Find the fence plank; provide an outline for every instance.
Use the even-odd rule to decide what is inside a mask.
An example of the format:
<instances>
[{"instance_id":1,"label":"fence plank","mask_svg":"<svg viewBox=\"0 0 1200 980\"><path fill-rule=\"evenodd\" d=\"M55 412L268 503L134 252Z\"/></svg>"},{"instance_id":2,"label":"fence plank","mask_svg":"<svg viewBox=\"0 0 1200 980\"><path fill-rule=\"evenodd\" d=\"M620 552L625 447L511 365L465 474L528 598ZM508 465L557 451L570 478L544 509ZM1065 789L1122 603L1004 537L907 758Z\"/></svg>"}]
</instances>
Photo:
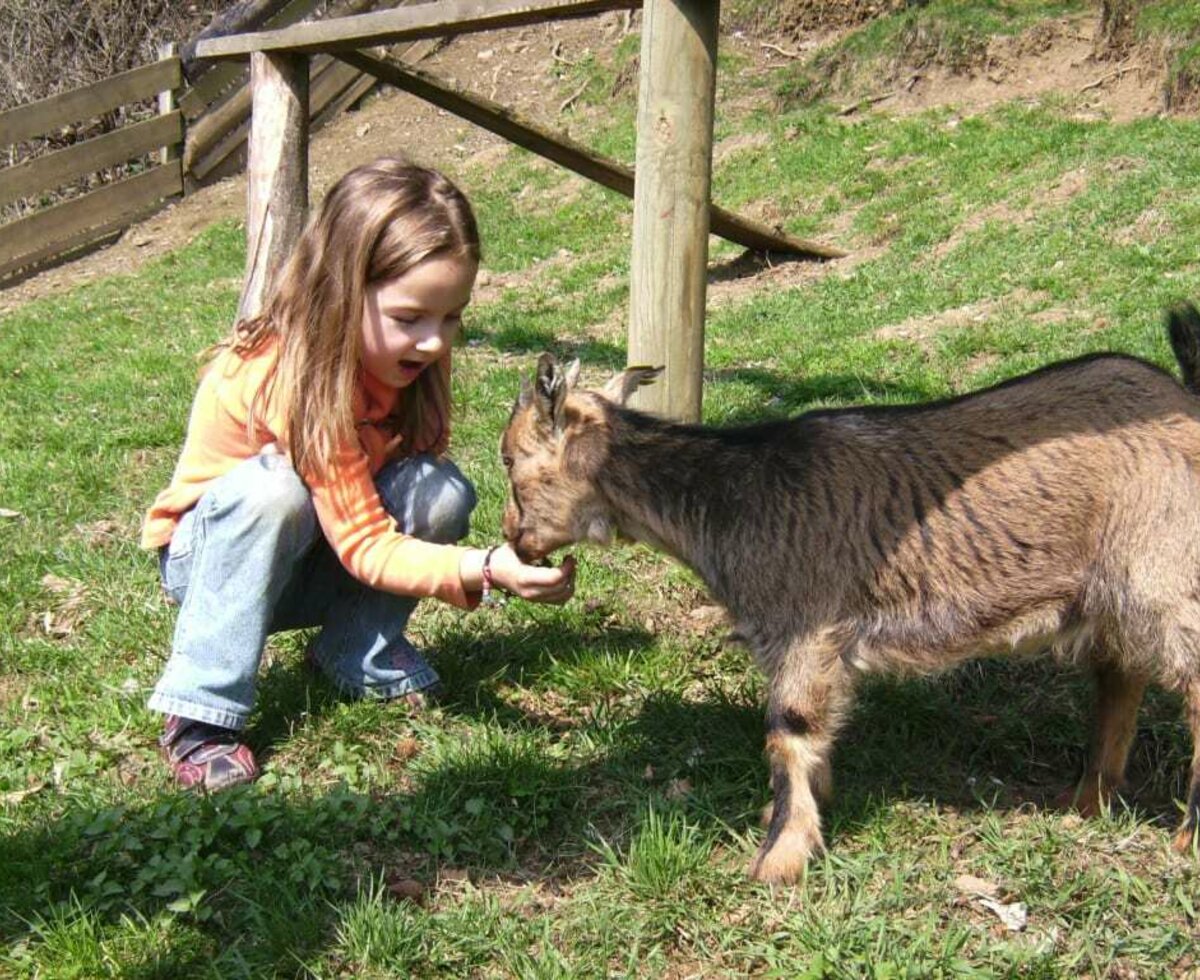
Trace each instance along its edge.
<instances>
[{"instance_id":1,"label":"fence plank","mask_svg":"<svg viewBox=\"0 0 1200 980\"><path fill-rule=\"evenodd\" d=\"M441 0L436 3L427 3L297 25L279 30L244 34L201 41L197 47L197 56L205 58L244 57L254 51L285 50L294 53L347 50L444 35L448 36L538 23L553 19L585 16L617 9L633 9L641 6L641 0Z\"/></svg>"},{"instance_id":2,"label":"fence plank","mask_svg":"<svg viewBox=\"0 0 1200 980\"><path fill-rule=\"evenodd\" d=\"M179 87L182 78L179 58L174 56L111 77L101 82L53 96L0 113L0 146L5 146L52 132L62 126L93 117L121 105L155 97L160 91Z\"/></svg>"},{"instance_id":3,"label":"fence plank","mask_svg":"<svg viewBox=\"0 0 1200 980\"><path fill-rule=\"evenodd\" d=\"M166 145L179 143L183 135L182 115L176 111L169 114L149 119L71 146L48 155L0 170L0 205L57 188L73 179L128 160Z\"/></svg>"},{"instance_id":4,"label":"fence plank","mask_svg":"<svg viewBox=\"0 0 1200 980\"><path fill-rule=\"evenodd\" d=\"M0 276L31 263L84 243L94 231L97 237L133 220L133 215L143 213L162 199L182 192L182 171L178 160L130 178L104 186L83 196L48 208L0 227Z\"/></svg>"}]
</instances>

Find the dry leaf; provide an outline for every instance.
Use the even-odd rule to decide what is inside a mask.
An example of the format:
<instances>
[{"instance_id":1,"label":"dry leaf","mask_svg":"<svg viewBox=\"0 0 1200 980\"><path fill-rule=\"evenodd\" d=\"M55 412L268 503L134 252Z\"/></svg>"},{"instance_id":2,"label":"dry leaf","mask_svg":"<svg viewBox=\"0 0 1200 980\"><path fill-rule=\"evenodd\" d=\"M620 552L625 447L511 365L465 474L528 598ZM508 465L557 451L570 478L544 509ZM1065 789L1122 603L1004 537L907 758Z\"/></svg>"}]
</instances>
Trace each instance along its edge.
<instances>
[{"instance_id":1,"label":"dry leaf","mask_svg":"<svg viewBox=\"0 0 1200 980\"><path fill-rule=\"evenodd\" d=\"M72 635L85 617L84 601L86 594L86 588L82 583L47 573L41 580L42 587L53 595L60 598L53 609L40 612L37 616L38 627L47 635L62 638Z\"/></svg>"},{"instance_id":2,"label":"dry leaf","mask_svg":"<svg viewBox=\"0 0 1200 980\"><path fill-rule=\"evenodd\" d=\"M672 779L669 783L664 794L667 799L672 800L678 800L690 794L692 790L692 785L689 779Z\"/></svg>"},{"instance_id":3,"label":"dry leaf","mask_svg":"<svg viewBox=\"0 0 1200 980\"><path fill-rule=\"evenodd\" d=\"M1023 903L1018 902L1005 904L985 897L981 897L977 899L981 905L993 912L1001 921L1008 930L1015 932L1023 931L1026 927L1028 918L1027 913L1027 906Z\"/></svg>"},{"instance_id":4,"label":"dry leaf","mask_svg":"<svg viewBox=\"0 0 1200 980\"><path fill-rule=\"evenodd\" d=\"M78 586L78 583L72 581L50 573L43 576L41 582L42 586L49 591L56 594L61 594L70 592L74 586Z\"/></svg>"},{"instance_id":5,"label":"dry leaf","mask_svg":"<svg viewBox=\"0 0 1200 980\"><path fill-rule=\"evenodd\" d=\"M421 882L411 878L396 878L389 879L386 887L390 896L397 900L414 902L419 905L423 905L426 897L426 888Z\"/></svg>"},{"instance_id":6,"label":"dry leaf","mask_svg":"<svg viewBox=\"0 0 1200 980\"><path fill-rule=\"evenodd\" d=\"M996 898L1000 893L1000 888L998 884L965 873L954 880L954 887L958 892L967 895L991 898Z\"/></svg>"},{"instance_id":7,"label":"dry leaf","mask_svg":"<svg viewBox=\"0 0 1200 980\"><path fill-rule=\"evenodd\" d=\"M6 804L20 804L25 798L38 792L45 787L45 782L39 782L22 790L10 791L0 795L0 803Z\"/></svg>"}]
</instances>

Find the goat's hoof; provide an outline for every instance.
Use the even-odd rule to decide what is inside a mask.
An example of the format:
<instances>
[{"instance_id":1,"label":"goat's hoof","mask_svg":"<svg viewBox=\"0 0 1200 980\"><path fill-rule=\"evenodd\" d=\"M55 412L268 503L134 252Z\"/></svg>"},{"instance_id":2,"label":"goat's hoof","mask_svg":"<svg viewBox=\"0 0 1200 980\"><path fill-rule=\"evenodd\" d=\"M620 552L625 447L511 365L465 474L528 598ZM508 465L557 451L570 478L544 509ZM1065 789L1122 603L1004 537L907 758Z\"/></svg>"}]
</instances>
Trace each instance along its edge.
<instances>
[{"instance_id":1,"label":"goat's hoof","mask_svg":"<svg viewBox=\"0 0 1200 980\"><path fill-rule=\"evenodd\" d=\"M1200 845L1198 838L1196 826L1185 824L1176 834L1172 842L1172 848L1176 853L1186 856L1197 853L1197 849Z\"/></svg>"},{"instance_id":2,"label":"goat's hoof","mask_svg":"<svg viewBox=\"0 0 1200 980\"><path fill-rule=\"evenodd\" d=\"M770 884L793 884L803 877L809 858L823 847L819 832L813 833L797 830L781 833L769 848L765 845L760 849L751 863L749 873L754 880Z\"/></svg>"},{"instance_id":3,"label":"goat's hoof","mask_svg":"<svg viewBox=\"0 0 1200 980\"><path fill-rule=\"evenodd\" d=\"M774 809L773 801L767 803L762 809L760 815L760 823L763 828L768 828L773 817Z\"/></svg>"},{"instance_id":4,"label":"goat's hoof","mask_svg":"<svg viewBox=\"0 0 1200 980\"><path fill-rule=\"evenodd\" d=\"M1054 803L1056 808L1069 811L1073 810L1083 817L1089 819L1100 816L1110 801L1110 794L1102 792L1092 780L1081 785L1069 787L1056 797Z\"/></svg>"}]
</instances>

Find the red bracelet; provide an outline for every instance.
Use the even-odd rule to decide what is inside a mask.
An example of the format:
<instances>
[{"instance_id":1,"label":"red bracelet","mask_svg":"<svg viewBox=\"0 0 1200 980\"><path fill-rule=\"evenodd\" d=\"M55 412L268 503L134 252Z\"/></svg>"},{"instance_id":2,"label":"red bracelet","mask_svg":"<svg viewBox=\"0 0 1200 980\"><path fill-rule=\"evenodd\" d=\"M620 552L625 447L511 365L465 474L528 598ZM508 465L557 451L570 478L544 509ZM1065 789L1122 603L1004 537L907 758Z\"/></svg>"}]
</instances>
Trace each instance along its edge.
<instances>
[{"instance_id":1,"label":"red bracelet","mask_svg":"<svg viewBox=\"0 0 1200 980\"><path fill-rule=\"evenodd\" d=\"M493 554L500 546L492 546L486 552L482 567L482 585L481 604L488 606L502 605L504 601L503 597L498 595L494 591L494 581L491 569L491 561Z\"/></svg>"}]
</instances>

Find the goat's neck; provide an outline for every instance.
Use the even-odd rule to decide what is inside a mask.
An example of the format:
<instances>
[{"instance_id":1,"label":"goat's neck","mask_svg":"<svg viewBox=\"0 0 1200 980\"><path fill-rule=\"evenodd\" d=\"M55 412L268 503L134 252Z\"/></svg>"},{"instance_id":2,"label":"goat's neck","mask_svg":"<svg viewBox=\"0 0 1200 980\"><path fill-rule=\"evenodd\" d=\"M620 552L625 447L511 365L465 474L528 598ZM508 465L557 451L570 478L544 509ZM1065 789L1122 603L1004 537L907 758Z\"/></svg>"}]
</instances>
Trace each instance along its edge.
<instances>
[{"instance_id":1,"label":"goat's neck","mask_svg":"<svg viewBox=\"0 0 1200 980\"><path fill-rule=\"evenodd\" d=\"M613 416L607 460L596 477L597 486L607 502L618 533L666 552L695 570L713 590L718 590L720 571L713 560L722 550L715 546L722 534L733 530L715 515L727 510L736 491L737 467L730 463L721 430L680 424L622 409Z\"/></svg>"}]
</instances>

